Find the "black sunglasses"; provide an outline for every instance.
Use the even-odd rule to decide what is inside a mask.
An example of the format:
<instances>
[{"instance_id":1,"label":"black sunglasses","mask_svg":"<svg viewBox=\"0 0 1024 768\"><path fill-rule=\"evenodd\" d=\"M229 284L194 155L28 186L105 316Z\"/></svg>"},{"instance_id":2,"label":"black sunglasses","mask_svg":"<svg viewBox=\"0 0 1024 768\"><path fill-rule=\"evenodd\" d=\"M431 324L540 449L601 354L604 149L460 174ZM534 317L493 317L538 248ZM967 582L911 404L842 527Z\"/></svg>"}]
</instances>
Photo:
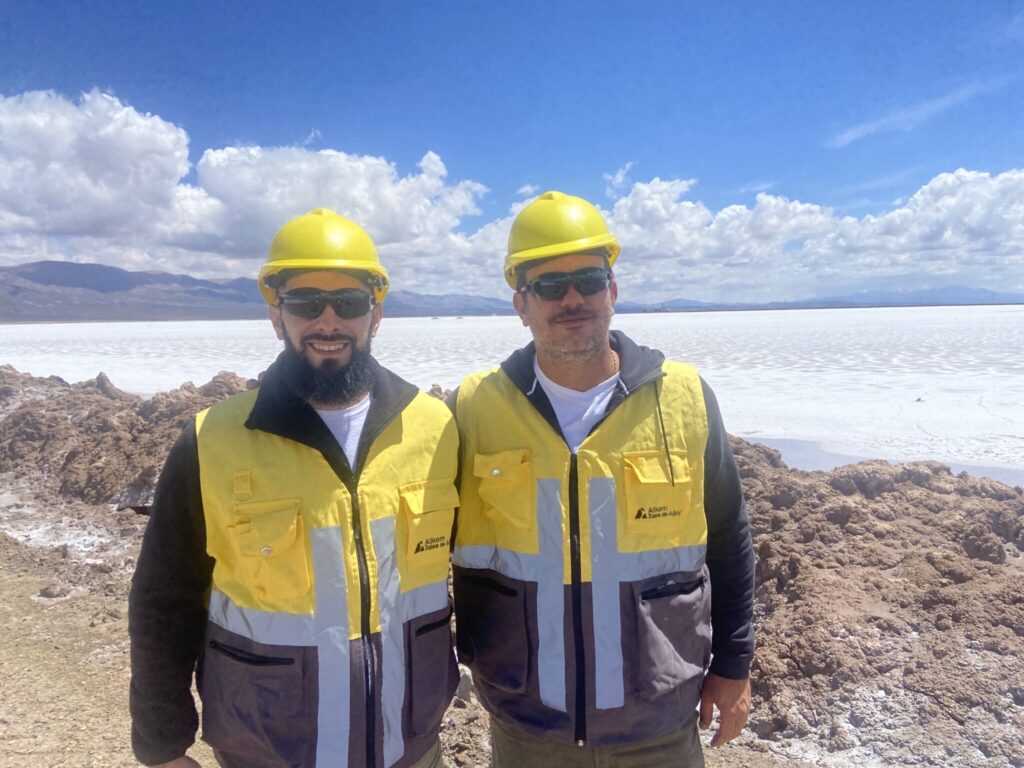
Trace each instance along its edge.
<instances>
[{"instance_id":1,"label":"black sunglasses","mask_svg":"<svg viewBox=\"0 0 1024 768\"><path fill-rule=\"evenodd\" d=\"M525 284L520 290L524 291L528 289L541 299L548 300L560 300L565 296L571 285L582 296L591 296L607 289L612 277L612 271L608 269L599 267L588 267L568 273L560 272L545 273Z\"/></svg>"},{"instance_id":2,"label":"black sunglasses","mask_svg":"<svg viewBox=\"0 0 1024 768\"><path fill-rule=\"evenodd\" d=\"M348 288L340 290L325 292L314 289L299 289L279 294L279 303L282 308L293 316L305 319L314 319L319 317L329 304L337 316L343 319L352 319L364 316L371 310L375 303L373 295L366 291L355 288Z\"/></svg>"}]
</instances>

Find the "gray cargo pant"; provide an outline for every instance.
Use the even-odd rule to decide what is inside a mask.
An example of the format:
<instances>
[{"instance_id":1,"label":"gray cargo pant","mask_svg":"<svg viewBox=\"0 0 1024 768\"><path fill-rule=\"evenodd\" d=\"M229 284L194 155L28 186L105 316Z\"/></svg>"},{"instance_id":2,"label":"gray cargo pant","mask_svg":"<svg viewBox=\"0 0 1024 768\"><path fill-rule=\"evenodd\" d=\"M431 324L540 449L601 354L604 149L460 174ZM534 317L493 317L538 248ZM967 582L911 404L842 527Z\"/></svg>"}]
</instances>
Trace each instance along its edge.
<instances>
[{"instance_id":1,"label":"gray cargo pant","mask_svg":"<svg viewBox=\"0 0 1024 768\"><path fill-rule=\"evenodd\" d=\"M491 717L492 768L703 768L705 764L697 726L697 717L695 716L678 732L656 739L628 744L592 748L538 741Z\"/></svg>"}]
</instances>

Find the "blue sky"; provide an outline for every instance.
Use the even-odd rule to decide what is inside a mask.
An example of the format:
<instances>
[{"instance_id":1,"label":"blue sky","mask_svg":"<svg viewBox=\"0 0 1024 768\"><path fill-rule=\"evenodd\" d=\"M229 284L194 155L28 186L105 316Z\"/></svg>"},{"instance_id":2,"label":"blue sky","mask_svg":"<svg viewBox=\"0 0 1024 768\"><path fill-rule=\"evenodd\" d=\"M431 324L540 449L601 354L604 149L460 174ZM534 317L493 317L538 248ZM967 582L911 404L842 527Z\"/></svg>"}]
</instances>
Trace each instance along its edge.
<instances>
[{"instance_id":1,"label":"blue sky","mask_svg":"<svg viewBox=\"0 0 1024 768\"><path fill-rule=\"evenodd\" d=\"M333 207L366 225L406 288L428 292L464 290L502 296L499 265L510 214L532 193L554 188L586 196L606 210L625 247L619 279L646 298L769 299L827 295L861 289L966 285L1024 291L1024 3L606 3L568 1L559 3L422 2L392 3L21 3L0 16L0 262L63 258L222 276L253 273L276 225L316 203Z\"/></svg>"}]
</instances>

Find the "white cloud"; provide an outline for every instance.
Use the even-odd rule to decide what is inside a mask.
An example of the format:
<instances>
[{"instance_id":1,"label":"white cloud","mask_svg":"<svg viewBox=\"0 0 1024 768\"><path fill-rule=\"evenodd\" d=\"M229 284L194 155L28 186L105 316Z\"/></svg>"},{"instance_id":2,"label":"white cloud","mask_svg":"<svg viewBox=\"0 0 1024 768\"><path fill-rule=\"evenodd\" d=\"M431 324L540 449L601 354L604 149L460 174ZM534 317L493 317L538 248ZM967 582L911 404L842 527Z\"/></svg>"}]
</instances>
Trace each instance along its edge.
<instances>
[{"instance_id":1,"label":"white cloud","mask_svg":"<svg viewBox=\"0 0 1024 768\"><path fill-rule=\"evenodd\" d=\"M758 292L771 294L786 286L786 277L801 271L798 254L790 252L788 245L825 231L834 218L828 208L761 193L752 208L740 205L729 206L715 213L702 203L679 199L696 185L694 180L656 180L634 184L629 194L616 202L609 216L609 227L620 236L624 251L616 268L627 296L644 301L654 292L658 298L682 297L699 299L744 300Z\"/></svg>"},{"instance_id":2,"label":"white cloud","mask_svg":"<svg viewBox=\"0 0 1024 768\"><path fill-rule=\"evenodd\" d=\"M231 147L205 151L197 166L198 185L207 193L221 201L227 210L229 240L224 246L236 254L261 254L281 222L316 207L328 207L361 224L379 245L437 240L457 227L463 217L478 214L477 201L487 188L473 181L463 181L450 185L445 182L447 171L441 159L434 152L427 152L419 163L419 173L400 177L394 164L381 157L352 155L333 150L310 151L300 148Z\"/></svg>"},{"instance_id":3,"label":"white cloud","mask_svg":"<svg viewBox=\"0 0 1024 768\"><path fill-rule=\"evenodd\" d=\"M172 214L179 181L189 171L187 134L180 128L153 115L139 113L110 95L94 91L82 95L76 104L48 90L0 98L0 227L3 231L36 232L58 235L109 235L141 231Z\"/></svg>"},{"instance_id":4,"label":"white cloud","mask_svg":"<svg viewBox=\"0 0 1024 768\"><path fill-rule=\"evenodd\" d=\"M880 118L860 123L833 136L826 142L827 146L834 148L843 148L859 140L878 133L898 131L907 132L911 131L930 119L980 95L1000 90L1015 80L1015 77L1005 77L994 81L971 83L960 87L938 98L896 110Z\"/></svg>"},{"instance_id":5,"label":"white cloud","mask_svg":"<svg viewBox=\"0 0 1024 768\"><path fill-rule=\"evenodd\" d=\"M521 196L527 197L531 197L536 195L539 191L539 186L532 184L527 184L522 186L517 190L517 194Z\"/></svg>"},{"instance_id":6,"label":"white cloud","mask_svg":"<svg viewBox=\"0 0 1024 768\"><path fill-rule=\"evenodd\" d=\"M449 181L443 159L428 150L412 172L403 174L386 158L299 147L230 146L202 151L193 184L188 184L188 136L182 128L153 115L143 114L106 93L92 92L72 101L49 91L0 98L0 263L17 263L39 259L94 261L134 269L159 269L205 276L253 275L275 230L288 218L319 206L331 207L369 229L398 288L427 293L461 292L507 296L500 269L511 220L537 190L524 188L503 217L471 226L486 188L474 180ZM605 215L624 246L617 270L625 299L652 301L678 297L709 300L773 300L847 293L891 279L894 287L938 287L955 284L1024 292L1024 168L996 175L963 169L939 175L874 215L842 215L834 208L761 192L752 205L731 205L715 211L695 197L696 179L628 180L629 162L605 180L619 191ZM863 187L888 186L887 178Z\"/></svg>"},{"instance_id":7,"label":"white cloud","mask_svg":"<svg viewBox=\"0 0 1024 768\"><path fill-rule=\"evenodd\" d=\"M617 198L629 183L628 174L634 165L634 161L630 161L621 167L613 174L603 174L603 178L606 183L606 187L605 191L607 196L613 199Z\"/></svg>"},{"instance_id":8,"label":"white cloud","mask_svg":"<svg viewBox=\"0 0 1024 768\"><path fill-rule=\"evenodd\" d=\"M803 254L806 262L814 266L822 276L859 272L876 278L902 275L910 271L919 273L923 282L936 285L952 276L961 284L1012 290L1024 289L1024 170L1013 170L996 176L962 169L953 172L940 174L919 190L904 204L882 215L841 219L829 233L808 242Z\"/></svg>"},{"instance_id":9,"label":"white cloud","mask_svg":"<svg viewBox=\"0 0 1024 768\"><path fill-rule=\"evenodd\" d=\"M881 216L839 217L831 208L760 193L752 207L736 205L713 212L701 203L680 199L693 188L693 180L639 182L615 204L608 217L610 228L620 236L624 251L616 268L626 297L641 300L676 297L726 301L788 299L849 293L882 279L902 276L910 281L894 287L937 287L954 284L1024 292L1024 169L996 175L962 170L938 175L906 201Z\"/></svg>"}]
</instances>

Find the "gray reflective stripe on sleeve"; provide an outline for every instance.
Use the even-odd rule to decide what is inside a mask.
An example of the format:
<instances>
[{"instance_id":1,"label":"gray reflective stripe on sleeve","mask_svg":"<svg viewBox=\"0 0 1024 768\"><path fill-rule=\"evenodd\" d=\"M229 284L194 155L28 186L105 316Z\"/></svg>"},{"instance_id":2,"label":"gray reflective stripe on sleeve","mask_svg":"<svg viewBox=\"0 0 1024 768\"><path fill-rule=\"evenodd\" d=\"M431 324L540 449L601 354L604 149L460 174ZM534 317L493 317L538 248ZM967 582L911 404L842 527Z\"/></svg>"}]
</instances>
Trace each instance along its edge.
<instances>
[{"instance_id":1,"label":"gray reflective stripe on sleeve","mask_svg":"<svg viewBox=\"0 0 1024 768\"><path fill-rule=\"evenodd\" d=\"M699 571L704 565L707 546L699 545L635 553L618 553L617 510L614 478L592 478L589 483L591 561L595 660L596 707L604 710L624 705L624 681L621 630L620 581L636 581L673 572Z\"/></svg>"},{"instance_id":2,"label":"gray reflective stripe on sleeve","mask_svg":"<svg viewBox=\"0 0 1024 768\"><path fill-rule=\"evenodd\" d=\"M526 554L488 545L456 547L453 556L453 563L461 567L494 570L508 577L522 581L537 582L538 647L537 651L539 691L542 703L560 712L566 712L566 677L564 632L565 612L561 488L561 481L557 479L539 479L538 484L538 510L539 554Z\"/></svg>"},{"instance_id":3,"label":"gray reflective stripe on sleeve","mask_svg":"<svg viewBox=\"0 0 1024 768\"><path fill-rule=\"evenodd\" d=\"M394 517L371 520L372 537L377 561L378 603L381 623L382 671L382 705L384 761L386 766L394 765L403 755L405 746L402 730L402 712L404 704L406 671L404 627L405 622L420 615L444 609L448 606L447 578L403 593L400 588L400 575L398 569Z\"/></svg>"},{"instance_id":4,"label":"gray reflective stripe on sleeve","mask_svg":"<svg viewBox=\"0 0 1024 768\"><path fill-rule=\"evenodd\" d=\"M340 527L316 528L310 532L317 613L313 615L292 614L240 607L218 590L211 590L209 619L218 625L257 642L275 645L316 646L318 666L318 707L317 768L347 768L350 716L349 655L349 630L346 583Z\"/></svg>"}]
</instances>

